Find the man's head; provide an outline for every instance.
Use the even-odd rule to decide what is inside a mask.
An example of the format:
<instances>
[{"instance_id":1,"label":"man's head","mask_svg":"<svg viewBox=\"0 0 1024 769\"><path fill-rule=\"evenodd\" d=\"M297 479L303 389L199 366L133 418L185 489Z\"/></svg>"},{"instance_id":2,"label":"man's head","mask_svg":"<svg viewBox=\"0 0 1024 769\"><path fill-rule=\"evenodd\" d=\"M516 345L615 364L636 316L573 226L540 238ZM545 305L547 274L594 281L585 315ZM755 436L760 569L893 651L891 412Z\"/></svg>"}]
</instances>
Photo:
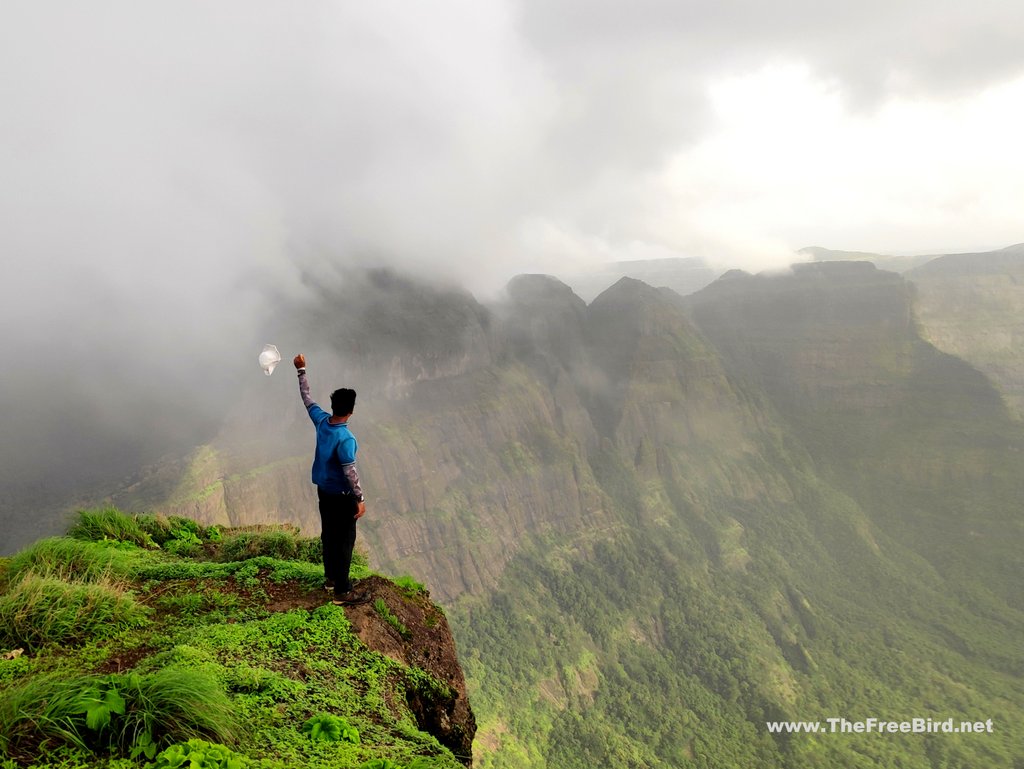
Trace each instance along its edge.
<instances>
[{"instance_id":1,"label":"man's head","mask_svg":"<svg viewBox=\"0 0 1024 769\"><path fill-rule=\"evenodd\" d=\"M340 388L331 394L332 415L336 417L346 416L353 413L356 396L356 391L346 388Z\"/></svg>"}]
</instances>

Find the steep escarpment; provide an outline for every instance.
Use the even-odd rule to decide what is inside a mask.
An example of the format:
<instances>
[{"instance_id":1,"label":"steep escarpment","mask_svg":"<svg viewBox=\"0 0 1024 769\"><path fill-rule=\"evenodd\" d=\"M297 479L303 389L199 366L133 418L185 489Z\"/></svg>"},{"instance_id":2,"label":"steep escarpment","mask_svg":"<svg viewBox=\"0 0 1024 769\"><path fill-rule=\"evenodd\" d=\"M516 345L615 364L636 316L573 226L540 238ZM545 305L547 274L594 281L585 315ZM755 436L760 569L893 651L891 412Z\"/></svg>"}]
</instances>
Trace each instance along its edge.
<instances>
[{"instance_id":1,"label":"steep escarpment","mask_svg":"<svg viewBox=\"0 0 1024 769\"><path fill-rule=\"evenodd\" d=\"M652 287L624 279L589 306L585 329L586 363L564 373L585 405L601 441L586 455L596 480L623 525L585 546L563 540L522 547L483 600L459 600L455 623L464 649L480 650L466 660L470 686L480 704L480 755L483 766L842 766L856 756L921 767L983 755L1006 767L1018 741L1009 735L1000 743L770 737L765 721L824 718L827 712L971 711L1023 705L1011 691L1022 670L1014 636L1023 627L1015 554L994 537L1021 542L1014 501L1020 456L1002 444L983 445L979 433L1005 437L1014 433L991 386L971 367L936 351L915 335L907 283L868 265L819 266L807 275L729 276L708 289L708 308ZM971 473L969 485L945 479L929 493L933 471ZM982 468L993 461L1001 480L990 484ZM953 469L957 457L971 457L969 468ZM955 439L970 420L977 430Z\"/></svg>"},{"instance_id":2,"label":"steep escarpment","mask_svg":"<svg viewBox=\"0 0 1024 769\"><path fill-rule=\"evenodd\" d=\"M922 336L943 351L968 361L986 374L999 389L1012 413L1019 419L1024 415L1024 246L1018 245L994 252L943 256L907 273L906 277L917 287L915 309Z\"/></svg>"},{"instance_id":3,"label":"steep escarpment","mask_svg":"<svg viewBox=\"0 0 1024 769\"><path fill-rule=\"evenodd\" d=\"M995 551L1003 551L1003 536L1018 529L1016 511L1005 503L1024 492L1019 469L1023 435L1010 421L1003 400L991 381L965 361L942 352L921 338L913 314L914 288L897 274L880 271L866 263L826 263L796 267L792 275L736 276L690 298L695 321L721 352L734 376L756 383L770 398L781 417L815 456L818 472L858 500L878 523L947 574L978 574ZM998 565L993 576L997 586L1003 567Z\"/></svg>"},{"instance_id":4,"label":"steep escarpment","mask_svg":"<svg viewBox=\"0 0 1024 769\"><path fill-rule=\"evenodd\" d=\"M753 276L736 271L688 299L698 325L713 341L733 369L755 383L787 410L805 409L825 413L834 409L851 410L892 406L901 396L893 387L907 371L910 348L919 343L913 325L910 287L896 274L878 270L868 262L837 262L794 265L790 273Z\"/></svg>"}]
</instances>

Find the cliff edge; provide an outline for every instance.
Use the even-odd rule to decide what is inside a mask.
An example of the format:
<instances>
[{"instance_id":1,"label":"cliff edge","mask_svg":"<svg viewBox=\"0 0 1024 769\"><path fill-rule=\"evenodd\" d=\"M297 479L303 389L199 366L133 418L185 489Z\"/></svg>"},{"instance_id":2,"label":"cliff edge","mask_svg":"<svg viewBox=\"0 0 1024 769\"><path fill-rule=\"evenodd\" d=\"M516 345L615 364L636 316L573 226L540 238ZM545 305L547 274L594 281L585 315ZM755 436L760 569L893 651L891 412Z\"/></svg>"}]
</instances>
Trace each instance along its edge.
<instances>
[{"instance_id":1,"label":"cliff edge","mask_svg":"<svg viewBox=\"0 0 1024 769\"><path fill-rule=\"evenodd\" d=\"M447 620L421 584L407 576L391 580L374 573L358 557L352 573L370 600L357 606L334 606L324 589L318 539L304 539L287 526L226 530L175 517L131 516L110 509L83 512L68 536L41 540L0 565L0 766L138 767L142 766L333 767L372 769L457 769L471 765L475 722Z\"/></svg>"}]
</instances>

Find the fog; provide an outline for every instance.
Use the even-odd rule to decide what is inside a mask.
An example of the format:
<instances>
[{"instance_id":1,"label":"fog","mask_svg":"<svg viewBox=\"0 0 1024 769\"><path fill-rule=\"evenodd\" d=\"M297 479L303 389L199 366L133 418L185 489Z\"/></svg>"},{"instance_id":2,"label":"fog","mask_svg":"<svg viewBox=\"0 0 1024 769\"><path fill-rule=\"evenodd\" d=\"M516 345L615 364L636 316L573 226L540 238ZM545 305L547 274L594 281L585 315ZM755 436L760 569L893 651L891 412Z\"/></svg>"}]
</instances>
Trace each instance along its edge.
<instances>
[{"instance_id":1,"label":"fog","mask_svg":"<svg viewBox=\"0 0 1024 769\"><path fill-rule=\"evenodd\" d=\"M1019 3L902 3L686 3L472 2L466 0L426 4L242 3L7 2L0 34L0 314L6 349L0 386L0 514L25 519L72 494L86 495L136 466L210 435L244 377L260 375L254 357L275 332L276 297L315 301L308 287L319 275L342 281L352 267L386 265L433 280L462 283L486 300L517 272L580 272L614 258L697 255L723 266L778 267L809 240L838 247L907 248L915 232L924 246L1004 245L1024 199L1012 138L1024 121L1011 88L992 109L1006 135L983 137L994 159L981 170L950 147L944 184L998 192L998 206L979 192L954 210L899 208L905 219L881 224L875 209L857 210L846 196L815 215L835 230L808 227L799 196L789 210L749 203L762 200L706 159L725 119L713 95L731 78L757 76L765 67L795 62L842 116L871 121L899 100L961 106L995 88L1024 81L1024 20ZM760 185L819 162L792 155L784 168L766 169ZM755 124L774 110L762 102L741 118ZM863 189L876 191L885 180L869 177ZM748 208L705 208L742 200ZM885 144L888 129L869 138Z\"/></svg>"}]
</instances>

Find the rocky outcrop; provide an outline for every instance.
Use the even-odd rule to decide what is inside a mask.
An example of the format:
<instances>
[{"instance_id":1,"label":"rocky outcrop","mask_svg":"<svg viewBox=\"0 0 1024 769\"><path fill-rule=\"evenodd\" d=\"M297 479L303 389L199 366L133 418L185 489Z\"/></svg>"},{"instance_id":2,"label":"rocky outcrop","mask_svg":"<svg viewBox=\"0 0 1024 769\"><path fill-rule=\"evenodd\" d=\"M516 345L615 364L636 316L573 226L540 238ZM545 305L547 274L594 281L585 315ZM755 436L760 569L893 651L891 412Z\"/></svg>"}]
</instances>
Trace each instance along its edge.
<instances>
[{"instance_id":1,"label":"rocky outcrop","mask_svg":"<svg viewBox=\"0 0 1024 769\"><path fill-rule=\"evenodd\" d=\"M391 581L374 576L359 582L359 589L367 591L374 602L349 607L346 612L354 631L368 647L408 667L424 671L431 679L406 689L406 699L420 729L433 735L467 766L472 766L472 744L476 729L476 722L469 701L464 674L459 664L454 641L445 615L430 599L429 594L418 590L404 590Z\"/></svg>"}]
</instances>

